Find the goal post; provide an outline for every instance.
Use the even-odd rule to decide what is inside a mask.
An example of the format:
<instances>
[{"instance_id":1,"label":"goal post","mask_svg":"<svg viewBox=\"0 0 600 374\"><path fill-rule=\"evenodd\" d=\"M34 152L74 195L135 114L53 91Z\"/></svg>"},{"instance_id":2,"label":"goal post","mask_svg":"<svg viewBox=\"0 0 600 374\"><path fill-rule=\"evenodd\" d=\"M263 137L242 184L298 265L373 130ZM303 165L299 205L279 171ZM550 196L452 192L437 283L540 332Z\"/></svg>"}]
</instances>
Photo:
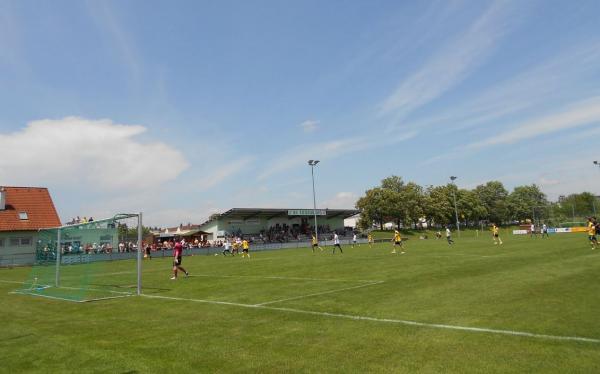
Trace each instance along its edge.
<instances>
[{"instance_id":1,"label":"goal post","mask_svg":"<svg viewBox=\"0 0 600 374\"><path fill-rule=\"evenodd\" d=\"M36 246L35 261L28 280L24 282L23 287L15 292L56 299L82 302L102 299L140 295L142 291L142 271L143 231L142 212L133 214L118 214L110 218L40 230Z\"/></svg>"}]
</instances>

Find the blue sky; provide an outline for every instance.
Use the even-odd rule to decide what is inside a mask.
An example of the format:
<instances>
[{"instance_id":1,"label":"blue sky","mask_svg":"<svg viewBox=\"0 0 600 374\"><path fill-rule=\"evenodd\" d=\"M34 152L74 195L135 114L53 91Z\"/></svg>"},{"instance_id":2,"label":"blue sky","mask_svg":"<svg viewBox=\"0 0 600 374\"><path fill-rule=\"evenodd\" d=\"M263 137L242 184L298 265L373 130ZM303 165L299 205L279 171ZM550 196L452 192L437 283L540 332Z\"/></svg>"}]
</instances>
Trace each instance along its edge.
<instances>
[{"instance_id":1,"label":"blue sky","mask_svg":"<svg viewBox=\"0 0 600 374\"><path fill-rule=\"evenodd\" d=\"M77 215L101 217L124 211L145 211L147 224L164 226L203 221L209 214L235 207L310 207L312 203L309 158L322 160L316 169L318 207L352 207L359 195L392 173L422 185L443 184L454 174L460 187L470 188L494 178L508 186L536 183L551 197L588 190L599 194L600 171L591 162L599 159L600 121L600 3L596 1L217 1L52 1L0 1L0 185L32 185L49 187L63 221Z\"/></svg>"}]
</instances>

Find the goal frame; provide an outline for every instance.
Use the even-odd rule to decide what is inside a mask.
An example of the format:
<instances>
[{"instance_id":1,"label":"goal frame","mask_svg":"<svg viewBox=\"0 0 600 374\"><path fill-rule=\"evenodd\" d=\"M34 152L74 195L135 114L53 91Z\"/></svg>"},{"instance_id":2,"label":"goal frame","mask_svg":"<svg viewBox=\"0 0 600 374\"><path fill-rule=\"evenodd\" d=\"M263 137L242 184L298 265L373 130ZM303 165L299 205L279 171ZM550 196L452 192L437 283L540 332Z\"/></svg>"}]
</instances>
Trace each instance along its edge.
<instances>
[{"instance_id":1,"label":"goal frame","mask_svg":"<svg viewBox=\"0 0 600 374\"><path fill-rule=\"evenodd\" d=\"M112 220L115 221L122 219L132 218L137 217L137 237L138 241L137 248L137 266L136 294L141 296L142 288L142 255L143 251L142 244L143 237L142 212L137 213L123 213L117 214L111 218L94 221L95 222L100 222ZM60 287L60 272L62 257L61 230L69 228L70 229L79 226L89 225L89 223L78 223L80 224L69 225L65 225L55 228L57 231L57 248L56 253L55 276L55 287Z\"/></svg>"}]
</instances>

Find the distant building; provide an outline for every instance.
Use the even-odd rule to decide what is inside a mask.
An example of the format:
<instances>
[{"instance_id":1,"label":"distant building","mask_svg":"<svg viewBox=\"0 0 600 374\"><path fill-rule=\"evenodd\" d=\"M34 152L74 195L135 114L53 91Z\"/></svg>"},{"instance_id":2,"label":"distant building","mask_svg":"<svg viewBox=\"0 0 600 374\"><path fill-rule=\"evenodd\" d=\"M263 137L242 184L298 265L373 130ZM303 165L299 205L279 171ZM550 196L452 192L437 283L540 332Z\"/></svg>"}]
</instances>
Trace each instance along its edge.
<instances>
[{"instance_id":1,"label":"distant building","mask_svg":"<svg viewBox=\"0 0 600 374\"><path fill-rule=\"evenodd\" d=\"M247 236L272 241L291 240L295 239L302 240L310 236L314 226L314 209L283 209L261 208L233 208L221 214L216 214L197 228L202 232L207 234L208 241L222 240L228 236ZM344 230L344 219L357 215L360 211L353 209L316 209L319 233Z\"/></svg>"},{"instance_id":2,"label":"distant building","mask_svg":"<svg viewBox=\"0 0 600 374\"><path fill-rule=\"evenodd\" d=\"M176 227L154 230L151 231L155 238L161 241L176 238L182 238L189 242L193 242L195 240L204 241L207 237L207 233L200 230L200 225L189 224L185 225L181 224L180 226Z\"/></svg>"},{"instance_id":3,"label":"distant building","mask_svg":"<svg viewBox=\"0 0 600 374\"><path fill-rule=\"evenodd\" d=\"M29 187L0 187L0 266L20 265L33 263L35 256L36 243L38 239L38 230L60 226L60 220L51 197L47 188Z\"/></svg>"}]
</instances>

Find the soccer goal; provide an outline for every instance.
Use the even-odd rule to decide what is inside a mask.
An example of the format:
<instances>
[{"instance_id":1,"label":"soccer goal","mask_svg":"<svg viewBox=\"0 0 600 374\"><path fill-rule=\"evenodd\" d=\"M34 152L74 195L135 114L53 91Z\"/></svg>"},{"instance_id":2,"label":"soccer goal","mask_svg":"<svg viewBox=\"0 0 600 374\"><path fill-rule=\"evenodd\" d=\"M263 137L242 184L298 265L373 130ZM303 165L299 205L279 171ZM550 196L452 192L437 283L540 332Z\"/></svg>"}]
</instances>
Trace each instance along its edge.
<instances>
[{"instance_id":1,"label":"soccer goal","mask_svg":"<svg viewBox=\"0 0 600 374\"><path fill-rule=\"evenodd\" d=\"M118 214L111 218L41 230L39 231L36 246L35 262L28 278L16 293L69 301L84 302L140 295L142 285L141 268L143 245L142 212L136 214Z\"/></svg>"}]
</instances>

